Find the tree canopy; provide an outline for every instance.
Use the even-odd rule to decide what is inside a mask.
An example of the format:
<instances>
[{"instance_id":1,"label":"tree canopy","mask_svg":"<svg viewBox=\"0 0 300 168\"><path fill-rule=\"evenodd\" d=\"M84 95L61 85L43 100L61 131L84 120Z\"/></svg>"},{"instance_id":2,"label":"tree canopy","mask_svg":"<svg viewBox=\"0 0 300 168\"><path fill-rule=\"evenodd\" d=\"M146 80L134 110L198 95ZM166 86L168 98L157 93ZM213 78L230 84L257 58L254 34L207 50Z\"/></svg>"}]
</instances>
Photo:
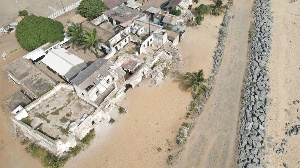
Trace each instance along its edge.
<instances>
[{"instance_id":1,"label":"tree canopy","mask_svg":"<svg viewBox=\"0 0 300 168\"><path fill-rule=\"evenodd\" d=\"M64 28L61 22L53 20L49 18L41 17L42 16L29 15L31 16L26 16L18 25L16 31L16 35L17 40L21 46L23 48L28 51L31 51L39 47L48 42L53 43L57 41L62 41L64 38Z\"/></svg>"},{"instance_id":2,"label":"tree canopy","mask_svg":"<svg viewBox=\"0 0 300 168\"><path fill-rule=\"evenodd\" d=\"M203 15L208 14L211 12L211 9L209 5L207 5L201 4L201 5L195 8L195 12L199 15Z\"/></svg>"},{"instance_id":3,"label":"tree canopy","mask_svg":"<svg viewBox=\"0 0 300 168\"><path fill-rule=\"evenodd\" d=\"M193 97L196 98L200 97L203 94L208 90L207 86L204 84L206 81L206 79L204 79L203 70L199 70L198 72L194 72L192 73L188 72L184 75L182 79L182 84L188 89L186 90L191 90Z\"/></svg>"},{"instance_id":4,"label":"tree canopy","mask_svg":"<svg viewBox=\"0 0 300 168\"><path fill-rule=\"evenodd\" d=\"M181 10L180 9L176 9L176 7L174 7L170 10L170 14L172 14L176 16L179 16L181 14Z\"/></svg>"},{"instance_id":5,"label":"tree canopy","mask_svg":"<svg viewBox=\"0 0 300 168\"><path fill-rule=\"evenodd\" d=\"M80 23L76 23L78 24L72 24L72 25L68 27L68 31L67 34L68 36L72 36L72 37L68 42L73 44L73 48L74 46L79 47L81 45L84 39L83 38L83 31L82 24Z\"/></svg>"},{"instance_id":6,"label":"tree canopy","mask_svg":"<svg viewBox=\"0 0 300 168\"><path fill-rule=\"evenodd\" d=\"M92 20L103 14L102 13L107 9L107 8L106 4L103 1L99 0L83 0L78 7L78 10L81 16L88 18L88 20Z\"/></svg>"}]
</instances>

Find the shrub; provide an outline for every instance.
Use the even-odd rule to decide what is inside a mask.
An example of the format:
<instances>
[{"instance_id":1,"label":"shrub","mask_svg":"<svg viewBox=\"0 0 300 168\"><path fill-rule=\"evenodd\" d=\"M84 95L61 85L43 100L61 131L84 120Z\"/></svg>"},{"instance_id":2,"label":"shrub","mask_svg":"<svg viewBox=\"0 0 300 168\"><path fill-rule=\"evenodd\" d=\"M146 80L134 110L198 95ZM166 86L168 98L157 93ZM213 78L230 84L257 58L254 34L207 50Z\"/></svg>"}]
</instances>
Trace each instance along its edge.
<instances>
[{"instance_id":1,"label":"shrub","mask_svg":"<svg viewBox=\"0 0 300 168\"><path fill-rule=\"evenodd\" d=\"M17 16L28 16L28 11L26 10L21 10L20 12L19 10L19 15Z\"/></svg>"},{"instance_id":2,"label":"shrub","mask_svg":"<svg viewBox=\"0 0 300 168\"><path fill-rule=\"evenodd\" d=\"M172 29L171 25L166 24L166 25L163 26L163 30L164 29L171 31Z\"/></svg>"},{"instance_id":3,"label":"shrub","mask_svg":"<svg viewBox=\"0 0 300 168\"><path fill-rule=\"evenodd\" d=\"M180 9L176 9L176 7L174 7L170 10L170 14L172 14L176 16L179 16L181 14L181 10Z\"/></svg>"},{"instance_id":4,"label":"shrub","mask_svg":"<svg viewBox=\"0 0 300 168\"><path fill-rule=\"evenodd\" d=\"M78 10L81 16L88 18L88 20L92 20L103 14L102 13L107 9L107 8L106 4L103 1L99 0L83 0L78 7Z\"/></svg>"},{"instance_id":5,"label":"shrub","mask_svg":"<svg viewBox=\"0 0 300 168\"><path fill-rule=\"evenodd\" d=\"M208 5L201 4L201 5L195 8L195 12L199 15L203 15L211 13L211 9L212 10L210 6Z\"/></svg>"},{"instance_id":6,"label":"shrub","mask_svg":"<svg viewBox=\"0 0 300 168\"><path fill-rule=\"evenodd\" d=\"M49 43L47 42L53 43L57 41L62 41L64 38L64 28L61 22L53 20L49 18L41 17L42 16L29 15L31 16L27 16L18 24L16 32L16 36L17 40L21 46L23 48L28 51L31 51L39 47L44 44Z\"/></svg>"},{"instance_id":7,"label":"shrub","mask_svg":"<svg viewBox=\"0 0 300 168\"><path fill-rule=\"evenodd\" d=\"M195 20L197 25L201 25L201 23L204 19L204 17L202 16L197 16Z\"/></svg>"},{"instance_id":8,"label":"shrub","mask_svg":"<svg viewBox=\"0 0 300 168\"><path fill-rule=\"evenodd\" d=\"M119 114L122 114L126 112L125 108L124 108L120 106L118 110L119 110Z\"/></svg>"},{"instance_id":9,"label":"shrub","mask_svg":"<svg viewBox=\"0 0 300 168\"><path fill-rule=\"evenodd\" d=\"M90 131L81 141L83 144L90 144L90 142L94 139L95 135L95 130L93 129L91 130Z\"/></svg>"},{"instance_id":10,"label":"shrub","mask_svg":"<svg viewBox=\"0 0 300 168\"><path fill-rule=\"evenodd\" d=\"M113 124L115 121L115 119L111 118L109 122L111 124Z\"/></svg>"},{"instance_id":11,"label":"shrub","mask_svg":"<svg viewBox=\"0 0 300 168\"><path fill-rule=\"evenodd\" d=\"M31 124L33 120L28 117L21 119L22 122L30 126L31 126Z\"/></svg>"}]
</instances>

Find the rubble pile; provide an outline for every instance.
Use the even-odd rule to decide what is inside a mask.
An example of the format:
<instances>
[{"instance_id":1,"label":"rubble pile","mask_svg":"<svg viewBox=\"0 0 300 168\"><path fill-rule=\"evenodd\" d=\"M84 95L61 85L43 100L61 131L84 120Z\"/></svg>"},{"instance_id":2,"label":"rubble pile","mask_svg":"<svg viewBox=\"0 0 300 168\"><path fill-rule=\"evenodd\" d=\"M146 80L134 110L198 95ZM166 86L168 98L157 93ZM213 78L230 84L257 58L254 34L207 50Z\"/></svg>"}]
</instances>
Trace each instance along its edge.
<instances>
[{"instance_id":1,"label":"rubble pile","mask_svg":"<svg viewBox=\"0 0 300 168\"><path fill-rule=\"evenodd\" d=\"M241 113L241 123L239 143L239 155L237 163L239 167L254 168L266 166L263 162L265 151L265 147L263 142L265 138L265 129L266 115L270 101L267 95L269 91L269 80L267 68L267 64L271 49L271 27L273 20L271 13L271 5L270 0L256 0L254 8L255 21L254 24L255 33L252 38L250 54L250 59L248 75L246 81L244 95L244 100Z\"/></svg>"}]
</instances>

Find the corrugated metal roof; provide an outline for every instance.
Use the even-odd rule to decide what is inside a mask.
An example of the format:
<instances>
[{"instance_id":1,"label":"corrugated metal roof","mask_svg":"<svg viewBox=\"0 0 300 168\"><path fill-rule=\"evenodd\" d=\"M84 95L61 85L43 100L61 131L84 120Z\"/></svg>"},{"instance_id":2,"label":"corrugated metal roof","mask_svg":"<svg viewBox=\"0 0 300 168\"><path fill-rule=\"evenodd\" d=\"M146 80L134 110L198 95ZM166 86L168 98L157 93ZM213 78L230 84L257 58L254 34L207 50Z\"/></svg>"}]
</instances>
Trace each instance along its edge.
<instances>
[{"instance_id":1,"label":"corrugated metal roof","mask_svg":"<svg viewBox=\"0 0 300 168\"><path fill-rule=\"evenodd\" d=\"M85 69L78 74L75 78L71 80L71 83L75 85L80 85L82 83L92 75L95 71L99 70L99 68L109 60L106 59L98 58L98 59Z\"/></svg>"},{"instance_id":2,"label":"corrugated metal roof","mask_svg":"<svg viewBox=\"0 0 300 168\"><path fill-rule=\"evenodd\" d=\"M71 53L63 48L58 48L60 49L54 49L50 50L46 56L42 59L42 62L58 73L59 75L64 76L75 66L84 62L83 60Z\"/></svg>"},{"instance_id":3,"label":"corrugated metal roof","mask_svg":"<svg viewBox=\"0 0 300 168\"><path fill-rule=\"evenodd\" d=\"M36 49L32 51L24 56L23 57L23 58L30 59L34 61L41 57L41 56L46 55L45 51L43 49L39 48L37 49Z\"/></svg>"}]
</instances>

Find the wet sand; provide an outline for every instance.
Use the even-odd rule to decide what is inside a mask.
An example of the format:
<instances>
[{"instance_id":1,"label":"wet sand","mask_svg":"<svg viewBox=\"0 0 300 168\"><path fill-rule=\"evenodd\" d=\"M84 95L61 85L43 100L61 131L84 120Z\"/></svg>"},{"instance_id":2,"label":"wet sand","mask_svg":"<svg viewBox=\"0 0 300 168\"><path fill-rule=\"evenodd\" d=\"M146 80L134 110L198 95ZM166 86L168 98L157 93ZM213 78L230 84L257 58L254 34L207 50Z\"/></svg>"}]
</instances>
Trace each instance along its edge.
<instances>
[{"instance_id":1,"label":"wet sand","mask_svg":"<svg viewBox=\"0 0 300 168\"><path fill-rule=\"evenodd\" d=\"M300 39L300 21L299 17L300 13L300 1L293 3L289 3L289 1L283 1L271 0L274 22L272 31L273 37L271 56L268 64L270 80L270 93L269 95L272 101L271 107L267 114L266 137L272 137L271 142L266 141L267 149L270 154L266 156L267 167L283 167L283 162L289 167L300 167L300 144L299 146L300 139L300 135L285 136L285 131L295 125L300 125L300 120L296 118L300 116L300 104L292 102L296 100L300 100L300 92L299 88L300 80ZM283 146L285 152L277 154L276 150L280 149L283 138L287 141L285 146Z\"/></svg>"}]
</instances>

